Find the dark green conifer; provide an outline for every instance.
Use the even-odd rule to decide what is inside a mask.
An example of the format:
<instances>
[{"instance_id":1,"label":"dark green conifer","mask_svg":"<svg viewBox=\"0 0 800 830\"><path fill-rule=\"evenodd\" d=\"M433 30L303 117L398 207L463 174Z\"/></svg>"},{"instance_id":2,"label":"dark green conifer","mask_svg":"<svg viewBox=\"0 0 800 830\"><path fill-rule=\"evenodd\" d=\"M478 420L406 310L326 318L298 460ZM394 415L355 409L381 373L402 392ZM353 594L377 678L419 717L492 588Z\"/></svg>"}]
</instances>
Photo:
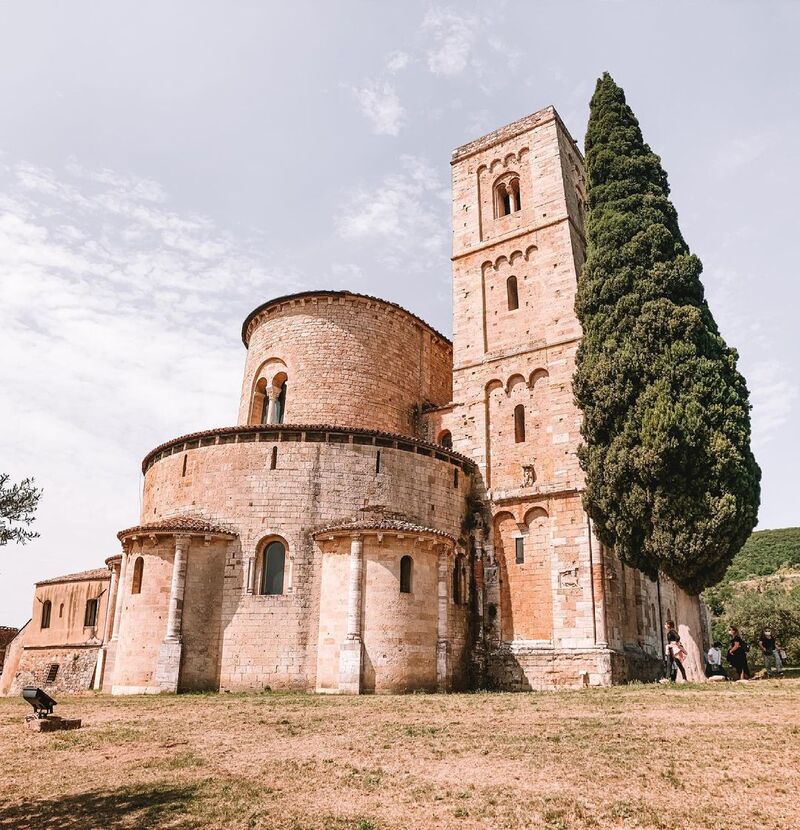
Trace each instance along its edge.
<instances>
[{"instance_id":1,"label":"dark green conifer","mask_svg":"<svg viewBox=\"0 0 800 830\"><path fill-rule=\"evenodd\" d=\"M621 90L607 73L598 81L592 100L585 144L588 206L586 221L587 258L579 280L576 309L585 334L578 353L574 392L583 415L580 461L587 478L584 502L600 541L614 549L623 561L654 577L660 570L692 593L717 582L756 524L760 495L760 470L750 448L750 408L745 380L737 369L737 352L725 344L706 302L700 276L702 265L683 240L660 159L644 142L639 125Z\"/></svg>"}]
</instances>

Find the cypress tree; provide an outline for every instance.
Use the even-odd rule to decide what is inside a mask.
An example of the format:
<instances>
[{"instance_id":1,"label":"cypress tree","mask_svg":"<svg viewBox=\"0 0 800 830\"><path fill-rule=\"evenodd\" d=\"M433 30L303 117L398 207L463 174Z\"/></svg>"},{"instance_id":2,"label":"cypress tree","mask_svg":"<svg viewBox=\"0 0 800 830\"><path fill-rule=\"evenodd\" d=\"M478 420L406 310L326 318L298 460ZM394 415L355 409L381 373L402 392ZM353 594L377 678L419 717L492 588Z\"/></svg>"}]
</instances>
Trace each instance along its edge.
<instances>
[{"instance_id":1,"label":"cypress tree","mask_svg":"<svg viewBox=\"0 0 800 830\"><path fill-rule=\"evenodd\" d=\"M599 539L624 561L654 578L661 571L692 593L718 581L755 526L760 498L760 471L750 448L750 408L745 380L737 369L737 352L726 345L708 307L700 277L702 266L682 237L660 159L644 142L640 127L620 88L607 72L596 83L585 142L588 208L586 219L587 257L578 284L576 309L584 334L577 356L574 392L583 415L580 462L587 478L584 503Z\"/></svg>"}]
</instances>

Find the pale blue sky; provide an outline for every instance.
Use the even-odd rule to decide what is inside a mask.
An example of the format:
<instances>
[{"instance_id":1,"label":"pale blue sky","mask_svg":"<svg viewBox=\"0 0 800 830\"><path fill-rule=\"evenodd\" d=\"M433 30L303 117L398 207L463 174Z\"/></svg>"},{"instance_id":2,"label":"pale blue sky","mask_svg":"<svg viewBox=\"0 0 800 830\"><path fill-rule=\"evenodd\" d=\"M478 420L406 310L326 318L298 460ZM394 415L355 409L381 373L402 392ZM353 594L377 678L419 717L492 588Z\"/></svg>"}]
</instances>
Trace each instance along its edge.
<instances>
[{"instance_id":1,"label":"pale blue sky","mask_svg":"<svg viewBox=\"0 0 800 830\"><path fill-rule=\"evenodd\" d=\"M347 288L400 302L444 332L451 332L449 154L455 146L549 104L554 104L580 143L595 79L605 69L624 87L649 143L663 157L686 239L705 264L704 280L714 313L730 343L738 348L754 404L755 452L764 472L761 528L800 524L794 480L800 461L797 436L800 366L795 240L800 161L800 61L797 48L800 5L790 2L524 2L514 3L242 2L0 2L0 379L0 467L16 476L34 475L45 490L33 545L0 549L0 624L22 624L29 615L34 580L94 566L119 549L115 531L138 522L141 457L155 445L180 433L235 423L244 354L238 332L245 314L272 295L310 288Z\"/></svg>"}]
</instances>

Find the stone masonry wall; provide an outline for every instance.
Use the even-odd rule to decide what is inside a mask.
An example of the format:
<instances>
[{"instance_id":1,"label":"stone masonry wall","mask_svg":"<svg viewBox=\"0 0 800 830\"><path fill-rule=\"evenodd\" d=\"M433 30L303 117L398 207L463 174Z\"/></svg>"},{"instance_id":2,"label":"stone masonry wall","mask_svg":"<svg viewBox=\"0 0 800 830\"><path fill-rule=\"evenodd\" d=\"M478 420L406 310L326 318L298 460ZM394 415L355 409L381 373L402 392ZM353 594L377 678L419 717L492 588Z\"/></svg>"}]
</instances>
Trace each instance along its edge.
<instances>
[{"instance_id":1,"label":"stone masonry wall","mask_svg":"<svg viewBox=\"0 0 800 830\"><path fill-rule=\"evenodd\" d=\"M99 651L99 645L80 648L72 647L37 647L23 646L17 670L9 689L9 694L14 695L20 694L23 687L27 685L37 686L52 694L56 692L75 693L90 690L93 679ZM55 681L50 684L47 679L50 665L58 665Z\"/></svg>"},{"instance_id":2,"label":"stone masonry wall","mask_svg":"<svg viewBox=\"0 0 800 830\"><path fill-rule=\"evenodd\" d=\"M360 518L365 507L382 508L419 523L459 536L471 477L448 461L382 445L293 441L252 441L200 447L165 457L149 467L145 479L142 513L142 523L185 514L199 515L230 528L239 537L230 547L225 561L221 618L220 687L224 689L315 688L321 556L310 535L327 526ZM265 541L275 538L284 541L287 550L285 592L277 597L250 591L250 574L257 570ZM159 570L159 590L169 593L169 567ZM184 614L190 614L195 595L187 586ZM278 449L275 469L271 469L273 447ZM117 653L117 667L123 658Z\"/></svg>"},{"instance_id":3,"label":"stone masonry wall","mask_svg":"<svg viewBox=\"0 0 800 830\"><path fill-rule=\"evenodd\" d=\"M385 302L343 292L335 294L306 295L274 304L257 316L251 326L238 423L259 423L259 414L251 410L256 383L262 376L269 382L279 372L288 377L284 423L307 424L319 423L347 427L369 428L410 435L415 434L413 412L424 404L446 404L451 398L452 349L449 341L401 309Z\"/></svg>"}]
</instances>

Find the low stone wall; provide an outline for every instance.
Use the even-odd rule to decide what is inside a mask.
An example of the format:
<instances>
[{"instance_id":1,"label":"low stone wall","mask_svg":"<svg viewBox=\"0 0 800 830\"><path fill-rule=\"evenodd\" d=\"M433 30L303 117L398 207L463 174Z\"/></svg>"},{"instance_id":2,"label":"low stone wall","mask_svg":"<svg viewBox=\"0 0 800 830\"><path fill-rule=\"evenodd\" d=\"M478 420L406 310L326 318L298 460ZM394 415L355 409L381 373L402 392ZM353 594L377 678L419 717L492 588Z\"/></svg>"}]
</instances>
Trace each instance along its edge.
<instances>
[{"instance_id":1,"label":"low stone wall","mask_svg":"<svg viewBox=\"0 0 800 830\"><path fill-rule=\"evenodd\" d=\"M18 668L8 694L19 694L24 686L38 686L49 692L60 692L73 693L91 690L100 645L83 647L71 647L23 648L20 658ZM54 664L59 665L54 682L47 682L49 667Z\"/></svg>"},{"instance_id":2,"label":"low stone wall","mask_svg":"<svg viewBox=\"0 0 800 830\"><path fill-rule=\"evenodd\" d=\"M513 642L490 646L487 656L487 684L490 689L501 691L539 691L611 685L613 673L612 666L612 652L604 648L580 649L556 649L545 644L539 645L518 644Z\"/></svg>"}]
</instances>

